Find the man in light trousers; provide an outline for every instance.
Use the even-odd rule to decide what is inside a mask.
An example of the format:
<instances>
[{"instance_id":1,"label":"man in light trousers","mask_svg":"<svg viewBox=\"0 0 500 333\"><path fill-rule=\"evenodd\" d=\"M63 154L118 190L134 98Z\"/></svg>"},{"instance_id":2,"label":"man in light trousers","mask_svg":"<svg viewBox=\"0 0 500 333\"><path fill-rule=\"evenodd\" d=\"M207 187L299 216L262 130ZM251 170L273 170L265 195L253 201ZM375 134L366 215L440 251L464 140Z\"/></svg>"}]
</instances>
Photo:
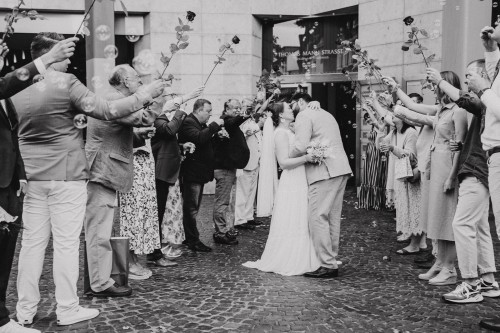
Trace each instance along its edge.
<instances>
[{"instance_id":1,"label":"man in light trousers","mask_svg":"<svg viewBox=\"0 0 500 333\"><path fill-rule=\"evenodd\" d=\"M342 142L338 125L334 117L326 111L321 109L312 109L308 107L311 97L304 93L297 93L292 99L291 108L299 111L295 123L296 142L290 156L295 157L304 155L311 141L317 141L328 144L331 154L320 164L306 164L306 174L309 186L309 229L316 252L321 264L320 268L313 272L308 272L303 276L317 278L330 278L338 276L337 256L339 247L340 223L344 192L347 181L352 173Z\"/></svg>"}]
</instances>

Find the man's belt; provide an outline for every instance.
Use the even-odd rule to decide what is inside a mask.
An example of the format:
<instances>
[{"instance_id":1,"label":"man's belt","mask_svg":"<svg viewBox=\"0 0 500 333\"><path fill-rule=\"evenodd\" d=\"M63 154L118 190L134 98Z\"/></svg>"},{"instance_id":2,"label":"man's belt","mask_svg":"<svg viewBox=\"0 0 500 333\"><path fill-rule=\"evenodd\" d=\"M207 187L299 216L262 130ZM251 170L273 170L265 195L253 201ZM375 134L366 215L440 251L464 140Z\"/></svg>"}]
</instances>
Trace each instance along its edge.
<instances>
[{"instance_id":1,"label":"man's belt","mask_svg":"<svg viewBox=\"0 0 500 333\"><path fill-rule=\"evenodd\" d=\"M500 146L496 146L498 147L495 147L487 151L486 153L488 157L488 158L492 156L494 154L500 152Z\"/></svg>"}]
</instances>

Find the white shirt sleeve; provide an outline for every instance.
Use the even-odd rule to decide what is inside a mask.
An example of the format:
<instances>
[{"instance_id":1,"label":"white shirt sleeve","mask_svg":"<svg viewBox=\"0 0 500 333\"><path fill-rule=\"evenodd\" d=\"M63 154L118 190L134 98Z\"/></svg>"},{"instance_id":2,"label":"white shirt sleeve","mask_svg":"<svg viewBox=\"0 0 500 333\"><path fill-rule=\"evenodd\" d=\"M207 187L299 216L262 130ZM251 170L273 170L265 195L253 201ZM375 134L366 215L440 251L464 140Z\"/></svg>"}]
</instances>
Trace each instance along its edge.
<instances>
[{"instance_id":1,"label":"white shirt sleeve","mask_svg":"<svg viewBox=\"0 0 500 333\"><path fill-rule=\"evenodd\" d=\"M491 81L493 80L494 75L496 67L497 64L500 59L500 50L496 50L491 52L486 52L484 53L485 59L485 66L487 74Z\"/></svg>"},{"instance_id":2,"label":"white shirt sleeve","mask_svg":"<svg viewBox=\"0 0 500 333\"><path fill-rule=\"evenodd\" d=\"M39 73L43 75L46 71L46 68L43 62L40 58L38 58L34 60L34 63Z\"/></svg>"}]
</instances>

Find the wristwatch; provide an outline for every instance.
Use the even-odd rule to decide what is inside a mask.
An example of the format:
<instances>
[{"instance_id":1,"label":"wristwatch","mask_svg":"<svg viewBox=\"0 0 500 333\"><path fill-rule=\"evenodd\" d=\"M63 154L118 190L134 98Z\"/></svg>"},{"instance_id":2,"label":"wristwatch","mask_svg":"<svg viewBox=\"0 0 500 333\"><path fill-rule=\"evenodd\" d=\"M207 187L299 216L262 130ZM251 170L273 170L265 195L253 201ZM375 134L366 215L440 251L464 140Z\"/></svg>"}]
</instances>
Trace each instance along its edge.
<instances>
[{"instance_id":1,"label":"wristwatch","mask_svg":"<svg viewBox=\"0 0 500 333\"><path fill-rule=\"evenodd\" d=\"M486 90L491 89L489 88L485 88L481 90L477 93L478 98L481 99L482 96Z\"/></svg>"}]
</instances>

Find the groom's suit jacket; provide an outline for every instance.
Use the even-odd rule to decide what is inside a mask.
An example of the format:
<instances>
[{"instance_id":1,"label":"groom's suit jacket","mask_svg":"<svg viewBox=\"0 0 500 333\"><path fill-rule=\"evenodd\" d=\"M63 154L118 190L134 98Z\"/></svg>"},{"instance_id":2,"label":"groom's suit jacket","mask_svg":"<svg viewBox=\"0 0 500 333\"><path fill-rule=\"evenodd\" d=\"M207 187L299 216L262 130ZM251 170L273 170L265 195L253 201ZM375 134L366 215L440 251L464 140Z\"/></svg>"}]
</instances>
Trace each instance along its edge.
<instances>
[{"instance_id":1,"label":"groom's suit jacket","mask_svg":"<svg viewBox=\"0 0 500 333\"><path fill-rule=\"evenodd\" d=\"M343 145L338 124L333 116L323 109L315 110L307 109L298 113L295 123L295 130L296 138L291 155L293 157L304 155L308 146L311 141L317 141L321 143L326 143L331 149L331 154L320 164L307 163L305 167L308 183L312 184L318 181L344 175L351 175L352 173Z\"/></svg>"}]
</instances>

